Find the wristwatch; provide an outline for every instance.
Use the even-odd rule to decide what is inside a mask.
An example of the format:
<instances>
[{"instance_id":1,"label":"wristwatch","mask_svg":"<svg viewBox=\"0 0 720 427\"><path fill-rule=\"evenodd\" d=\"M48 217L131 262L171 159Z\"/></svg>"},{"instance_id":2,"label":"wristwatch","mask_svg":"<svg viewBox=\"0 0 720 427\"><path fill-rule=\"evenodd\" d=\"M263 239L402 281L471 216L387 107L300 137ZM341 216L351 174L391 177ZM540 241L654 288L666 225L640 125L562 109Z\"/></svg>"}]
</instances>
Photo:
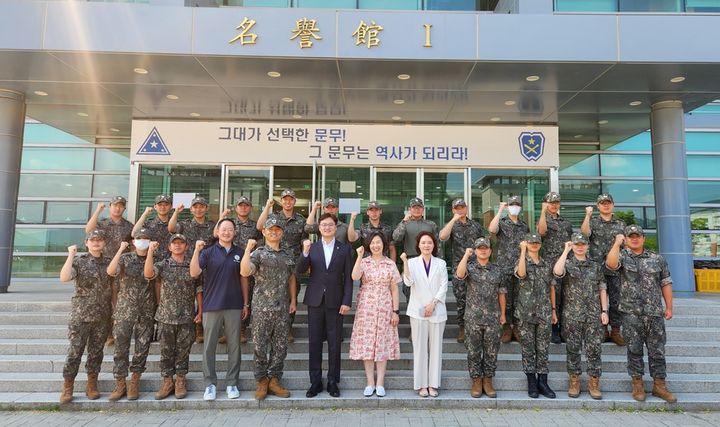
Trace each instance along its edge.
<instances>
[{"instance_id":1,"label":"wristwatch","mask_svg":"<svg viewBox=\"0 0 720 427\"><path fill-rule=\"evenodd\" d=\"M393 313L398 315L400 314L400 310L393 310Z\"/></svg>"}]
</instances>

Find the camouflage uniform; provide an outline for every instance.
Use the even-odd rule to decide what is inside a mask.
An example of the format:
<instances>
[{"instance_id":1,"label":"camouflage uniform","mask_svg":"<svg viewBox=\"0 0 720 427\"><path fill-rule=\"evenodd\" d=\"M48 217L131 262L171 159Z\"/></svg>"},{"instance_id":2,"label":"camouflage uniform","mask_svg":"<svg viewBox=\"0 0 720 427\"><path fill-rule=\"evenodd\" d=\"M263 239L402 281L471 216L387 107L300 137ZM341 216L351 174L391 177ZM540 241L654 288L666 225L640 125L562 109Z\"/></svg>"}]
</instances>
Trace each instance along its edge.
<instances>
[{"instance_id":1,"label":"camouflage uniform","mask_svg":"<svg viewBox=\"0 0 720 427\"><path fill-rule=\"evenodd\" d=\"M120 243L124 241L131 242L132 240L131 233L132 235L133 224L122 217L119 222L115 222L110 218L106 218L97 222L97 229L101 230L105 233L106 239L106 244L103 250L103 255L112 259L117 252L120 246Z\"/></svg>"},{"instance_id":2,"label":"camouflage uniform","mask_svg":"<svg viewBox=\"0 0 720 427\"><path fill-rule=\"evenodd\" d=\"M660 255L646 249L638 256L628 249L623 249L619 256L620 292L619 310L622 314L623 333L627 344L627 368L630 376L642 376L644 372L643 355L643 345L647 346L650 375L654 378L664 379L666 375L665 349L666 337L662 291L663 287L672 285L672 281L666 260Z\"/></svg>"},{"instance_id":3,"label":"camouflage uniform","mask_svg":"<svg viewBox=\"0 0 720 427\"><path fill-rule=\"evenodd\" d=\"M464 281L467 287L466 306L467 311L465 344L468 352L468 367L471 378L486 377L493 377L495 374L501 334L501 326L499 322L500 313L499 309L498 294L506 294L506 289L502 286L504 275L501 268L492 263L482 266L474 258L467 264L467 274Z\"/></svg>"},{"instance_id":4,"label":"camouflage uniform","mask_svg":"<svg viewBox=\"0 0 720 427\"><path fill-rule=\"evenodd\" d=\"M146 257L132 252L121 255L119 262L119 273L116 279L117 293L117 300L114 315L113 336L115 340L114 365L113 373L116 378L125 378L128 374L129 354L130 342L134 332L135 340L135 350L129 370L134 373L143 373L153 333L156 304L155 299L155 281L145 279L143 272Z\"/></svg>"},{"instance_id":5,"label":"camouflage uniform","mask_svg":"<svg viewBox=\"0 0 720 427\"><path fill-rule=\"evenodd\" d=\"M335 236L336 241L343 243L348 243L348 225L342 221L338 220L336 227L336 231ZM312 234L319 235L319 227L317 223L313 224L307 224L304 226L304 230L308 235Z\"/></svg>"},{"instance_id":6,"label":"camouflage uniform","mask_svg":"<svg viewBox=\"0 0 720 427\"><path fill-rule=\"evenodd\" d=\"M249 239L253 239L257 241L259 245L263 238L262 233L257 228L257 221L248 218L245 222L241 222L239 218L235 218L233 221L235 225L235 232L236 232L234 244L244 250Z\"/></svg>"},{"instance_id":7,"label":"camouflage uniform","mask_svg":"<svg viewBox=\"0 0 720 427\"><path fill-rule=\"evenodd\" d=\"M551 288L554 284L552 267L548 262L541 258L539 263L535 264L530 257L526 255L526 276L518 280L517 300L515 302L515 317L518 322L518 330L520 337L523 369L525 373L547 374L549 370L548 363L548 353L550 341L552 313L550 296Z\"/></svg>"},{"instance_id":8,"label":"camouflage uniform","mask_svg":"<svg viewBox=\"0 0 720 427\"><path fill-rule=\"evenodd\" d=\"M564 276L556 277L561 280L561 287L565 304L562 314L562 334L566 340L567 362L567 370L569 374L581 374L581 354L584 342L587 361L587 375L597 377L601 376L601 346L603 339L603 327L600 317L602 309L600 299L600 291L607 288L604 278L602 265L591 260L580 261L571 254L566 259Z\"/></svg>"},{"instance_id":9,"label":"camouflage uniform","mask_svg":"<svg viewBox=\"0 0 720 427\"><path fill-rule=\"evenodd\" d=\"M497 265L503 269L505 276L503 285L507 291L506 300L506 316L508 324L517 324L514 320L514 311L515 301L517 297L517 279L514 275L514 270L517 264L520 252L519 244L529 232L529 227L522 219L518 218L517 222L513 222L509 217L504 217L499 220L497 233L496 233L498 248L496 260Z\"/></svg>"},{"instance_id":10,"label":"camouflage uniform","mask_svg":"<svg viewBox=\"0 0 720 427\"><path fill-rule=\"evenodd\" d=\"M600 216L591 218L589 224L590 228L589 243L589 257L596 262L604 266L607 255L614 242L615 236L622 233L626 225L624 221L617 218L613 215L612 219L608 221L603 220ZM617 273L605 267L604 272L608 295L609 303L609 322L612 328L620 328L622 319L621 314L618 309L620 290L619 277Z\"/></svg>"},{"instance_id":11,"label":"camouflage uniform","mask_svg":"<svg viewBox=\"0 0 720 427\"><path fill-rule=\"evenodd\" d=\"M566 242L570 241L573 233L572 225L564 218L558 214L556 218L549 213L545 213L547 228L546 234L542 238L542 258L551 266L553 266L562 253ZM562 322L562 316L564 304L562 290L558 285L556 296L556 308L559 324L554 326L553 334L559 335Z\"/></svg>"},{"instance_id":12,"label":"camouflage uniform","mask_svg":"<svg viewBox=\"0 0 720 427\"><path fill-rule=\"evenodd\" d=\"M96 374L100 372L103 355L103 347L110 330L112 307L112 288L113 278L105 273L111 259L103 256L96 258L89 253L75 257L72 263L72 271L71 276L75 281L75 293L71 301L71 313L68 328L68 336L70 344L63 372L64 377L76 377L84 350L87 346L88 355L86 363L86 370L88 374Z\"/></svg>"},{"instance_id":13,"label":"camouflage uniform","mask_svg":"<svg viewBox=\"0 0 720 427\"><path fill-rule=\"evenodd\" d=\"M268 377L282 378L284 362L287 354L288 338L290 331L290 316L288 312L290 299L289 290L289 279L293 275L295 263L284 249L276 250L266 245L254 251L250 257L251 273L256 279L254 302L252 313L252 331L255 345L254 356L255 367L254 376L256 380Z\"/></svg>"},{"instance_id":14,"label":"camouflage uniform","mask_svg":"<svg viewBox=\"0 0 720 427\"><path fill-rule=\"evenodd\" d=\"M203 291L200 282L189 275L189 260L187 256L182 263L178 263L171 257L154 263L154 278L160 280L161 286L160 299L155 318L158 322L161 352L160 368L162 377L170 377L175 374L184 375L188 372L190 350L195 338L195 330L194 319L196 294Z\"/></svg>"},{"instance_id":15,"label":"camouflage uniform","mask_svg":"<svg viewBox=\"0 0 720 427\"><path fill-rule=\"evenodd\" d=\"M270 216L269 218L275 218L283 229L284 230L281 242L281 247L288 250L294 265L296 263L302 251L302 241L308 237L308 235L305 231L306 219L296 211L291 218L286 218L283 212L279 212Z\"/></svg>"},{"instance_id":16,"label":"camouflage uniform","mask_svg":"<svg viewBox=\"0 0 720 427\"><path fill-rule=\"evenodd\" d=\"M360 242L361 244L365 244L370 235L374 233L378 233L382 234L385 238L388 246L383 248L383 254L389 258L389 247L392 243L393 237L392 239L393 230L391 226L387 224L381 222L378 227L373 226L370 222L361 224L358 231ZM370 254L366 254L366 256L370 256Z\"/></svg>"},{"instance_id":17,"label":"camouflage uniform","mask_svg":"<svg viewBox=\"0 0 720 427\"><path fill-rule=\"evenodd\" d=\"M415 257L419 255L416 250L416 238L419 233L426 230L436 236L438 235L438 226L432 221L422 218L418 220L412 219L403 222L402 219L393 232L392 236L393 240L393 244L398 244L402 245L402 251L407 254L408 259ZM410 287L403 284L401 288L408 301L410 297Z\"/></svg>"},{"instance_id":18,"label":"camouflage uniform","mask_svg":"<svg viewBox=\"0 0 720 427\"><path fill-rule=\"evenodd\" d=\"M167 221L163 221L158 217L145 221L142 228L146 228L149 232L152 240L158 242L159 246L153 256L158 260L165 259L170 256L169 249L169 239L171 234L168 229L169 219ZM188 245L189 249L190 245Z\"/></svg>"},{"instance_id":19,"label":"camouflage uniform","mask_svg":"<svg viewBox=\"0 0 720 427\"><path fill-rule=\"evenodd\" d=\"M210 246L214 238L213 234L215 226L215 222L206 219L204 223L198 223L194 216L193 218L181 221L177 224L176 233L182 234L186 237L188 242L187 247L186 256L191 257L195 248L195 245L198 240L203 240L207 246Z\"/></svg>"},{"instance_id":20,"label":"camouflage uniform","mask_svg":"<svg viewBox=\"0 0 720 427\"><path fill-rule=\"evenodd\" d=\"M454 223L451 232L450 238L452 242L452 268L454 272L457 268L457 266L464 255L466 248L471 248L475 240L480 237L485 237L485 231L483 227L479 222L466 217L467 221L463 223L459 220ZM465 281L452 276L453 292L456 298L457 314L457 320L458 326L465 327L464 317L466 306L466 286Z\"/></svg>"}]
</instances>

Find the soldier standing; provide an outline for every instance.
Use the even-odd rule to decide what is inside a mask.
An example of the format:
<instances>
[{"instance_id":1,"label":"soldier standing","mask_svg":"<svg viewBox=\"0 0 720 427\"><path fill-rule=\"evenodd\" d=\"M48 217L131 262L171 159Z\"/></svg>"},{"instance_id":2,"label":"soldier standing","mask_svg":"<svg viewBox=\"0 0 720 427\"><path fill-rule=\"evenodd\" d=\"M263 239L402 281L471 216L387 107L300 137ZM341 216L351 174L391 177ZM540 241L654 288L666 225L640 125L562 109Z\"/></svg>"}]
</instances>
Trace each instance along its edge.
<instances>
[{"instance_id":1,"label":"soldier standing","mask_svg":"<svg viewBox=\"0 0 720 427\"><path fill-rule=\"evenodd\" d=\"M642 228L636 225L630 225L625 228L624 235L618 234L607 258L607 266L612 270L618 271L620 275L620 295L619 310L622 314L623 322L623 330L627 345L627 370L632 379L632 397L638 401L644 401L646 397L642 377L644 375L643 346L647 347L650 372L653 382L652 394L670 403L677 402L676 396L667 389L665 381L666 375L665 345L666 339L665 320L670 320L673 314L672 281L666 260L662 256L644 248L645 237ZM624 241L627 247L621 251L620 246ZM665 304L664 310L661 297Z\"/></svg>"},{"instance_id":2,"label":"soldier standing","mask_svg":"<svg viewBox=\"0 0 720 427\"><path fill-rule=\"evenodd\" d=\"M347 233L349 242L353 243L359 239L363 245L373 233L379 233L383 235L388 243L387 248L384 248L384 255L390 258L394 263L397 259L396 249L394 245L389 244L392 240L392 236L393 230L391 226L385 223L381 222L382 209L377 201L369 201L366 213L368 217L368 222L361 225L358 233L355 229L354 225L356 214L352 213Z\"/></svg>"},{"instance_id":3,"label":"soldier standing","mask_svg":"<svg viewBox=\"0 0 720 427\"><path fill-rule=\"evenodd\" d=\"M537 230L542 238L542 246L543 250L542 255L548 265L553 266L564 249L565 243L570 241L573 233L572 224L559 214L560 208L560 195L555 192L549 192L544 196L540 216L537 223ZM558 288L556 306L559 322L552 325L551 343L559 344L564 341L560 331L562 321L563 299L562 293Z\"/></svg>"},{"instance_id":4,"label":"soldier standing","mask_svg":"<svg viewBox=\"0 0 720 427\"><path fill-rule=\"evenodd\" d=\"M159 246L154 255L157 260L168 258L170 254L168 250L169 238L171 234L168 229L170 219L171 201L171 197L165 194L161 194L155 197L154 207L147 207L140 217L136 222L132 231L133 235L139 231L139 229L144 228L150 232L152 241L158 242ZM157 215L152 219L147 218L154 210Z\"/></svg>"},{"instance_id":5,"label":"soldier standing","mask_svg":"<svg viewBox=\"0 0 720 427\"><path fill-rule=\"evenodd\" d=\"M322 204L318 201L315 202L308 216L304 230L309 235L319 235L319 228L315 221L316 221L316 212L322 205L323 209L323 213L328 213L334 215L338 220L336 229L335 238L338 242L344 243L348 243L348 225L340 220L338 215L339 209L337 200L334 198L326 198ZM353 216L351 220L355 220Z\"/></svg>"},{"instance_id":6,"label":"soldier standing","mask_svg":"<svg viewBox=\"0 0 720 427\"><path fill-rule=\"evenodd\" d=\"M500 341L507 344L512 338L519 342L519 336L517 332L514 310L517 293L517 279L514 274L520 252L519 245L529 232L529 227L519 216L522 206L519 196L510 196L506 202L501 202L497 213L488 226L488 231L496 235L498 246L497 265L503 269L505 276L503 287L507 290L506 317L507 321L503 326L503 333ZM508 213L507 217L502 217L503 212L507 207Z\"/></svg>"},{"instance_id":7,"label":"soldier standing","mask_svg":"<svg viewBox=\"0 0 720 427\"><path fill-rule=\"evenodd\" d=\"M442 242L451 239L452 243L452 265L453 271L456 270L459 263L465 253L467 248L473 247L473 243L479 238L485 236L485 231L483 227L479 222L467 217L468 208L465 200L461 198L457 198L452 203L453 216L447 224L440 230L439 238ZM464 281L455 276L452 278L453 288L453 292L456 298L457 312L457 320L459 328L457 339L458 344L465 342L465 328L464 317L466 305L466 286Z\"/></svg>"},{"instance_id":8,"label":"soldier standing","mask_svg":"<svg viewBox=\"0 0 720 427\"><path fill-rule=\"evenodd\" d=\"M586 207L586 214L581 227L581 232L589 237L589 257L604 266L607 255L613 244L616 235L622 234L626 225L624 221L616 217L613 212L614 208L614 202L611 195L604 193L597 196L597 205L599 212L598 217L592 217L593 208L590 206ZM611 332L606 331L608 326L604 326L604 341L610 340L620 346L624 346L625 342L621 332L622 318L618 308L620 293L619 273L605 268L604 272L609 300L609 323L611 327Z\"/></svg>"},{"instance_id":9,"label":"soldier standing","mask_svg":"<svg viewBox=\"0 0 720 427\"><path fill-rule=\"evenodd\" d=\"M604 280L603 266L587 257L588 242L584 235L577 233L572 235L572 241L566 243L565 248L553 268L555 277L562 282L562 290L565 307L562 313L562 320L563 335L566 339L567 369L569 376L568 397L577 398L580 394L581 354L584 343L587 362L588 391L593 399L602 399L599 381L602 371L601 359L602 329L608 322L608 308L606 284ZM573 256L567 257L572 250Z\"/></svg>"},{"instance_id":10,"label":"soldier standing","mask_svg":"<svg viewBox=\"0 0 720 427\"><path fill-rule=\"evenodd\" d=\"M77 245L68 246L68 257L60 271L60 280L65 283L75 279L75 293L72 299L70 320L68 326L68 335L70 343L66 360L63 370L64 384L59 403L67 403L73 400L74 383L86 345L88 353L86 365L87 377L86 396L93 401L101 396L96 385L103 357L103 346L109 332L111 323L113 280L105 271L111 260L104 256L105 236L102 230L94 230L87 234L85 242L89 253L77 256Z\"/></svg>"},{"instance_id":11,"label":"soldier standing","mask_svg":"<svg viewBox=\"0 0 720 427\"><path fill-rule=\"evenodd\" d=\"M155 289L156 297L159 302L155 317L160 335L160 366L163 384L155 395L155 400L161 400L173 393L178 400L187 396L186 374L189 368L189 355L194 339L195 328L193 323L202 323L202 288L199 281L190 276L190 259L186 256L187 240L182 234L173 234L169 239L171 257L155 262L154 253L158 251L160 246L159 242L151 242L144 267L144 277L149 280L157 279ZM198 314L194 315L196 301L199 308ZM173 381L173 375L177 375L177 382Z\"/></svg>"},{"instance_id":12,"label":"soldier standing","mask_svg":"<svg viewBox=\"0 0 720 427\"><path fill-rule=\"evenodd\" d=\"M393 232L392 237L393 244L402 244L403 250L409 260L419 255L416 248L416 239L418 234L423 231L429 232L436 236L438 235L438 227L434 222L424 218L424 201L416 196L409 201L409 211L397 226ZM402 289L408 301L410 297L410 286L403 286Z\"/></svg>"},{"instance_id":13,"label":"soldier standing","mask_svg":"<svg viewBox=\"0 0 720 427\"><path fill-rule=\"evenodd\" d=\"M483 236L474 241L472 245L473 249L467 248L457 267L456 276L465 282L467 289L466 303L467 315L466 347L468 352L468 368L473 382L471 390L471 397L478 398L484 393L491 398L495 398L497 394L493 386L492 379L495 375L497 364L497 357L500 344L501 326L506 323L505 309L506 301L505 296L506 290L502 285L504 278L503 271L497 265L490 263L491 249L490 241ZM470 260L474 252L475 258Z\"/></svg>"},{"instance_id":14,"label":"soldier standing","mask_svg":"<svg viewBox=\"0 0 720 427\"><path fill-rule=\"evenodd\" d=\"M555 303L556 297L555 285L552 275L552 266L548 264L546 260L540 257L541 239L539 235L533 233L527 235L526 239L520 243L520 254L515 274L519 278L517 300L515 306L515 316L518 321L518 330L520 337L523 369L527 376L528 388L528 395L532 398L537 398L539 393L548 398L556 398L555 394L548 384L547 379L549 371L549 347L551 331L551 324L557 324L557 319Z\"/></svg>"},{"instance_id":15,"label":"soldier standing","mask_svg":"<svg viewBox=\"0 0 720 427\"><path fill-rule=\"evenodd\" d=\"M128 246L128 242L122 242L114 257L107 268L107 274L116 278L116 285L112 296L115 303L113 333L116 343L114 354L114 366L113 373L116 380L116 386L109 398L110 401L117 401L127 393L128 400L137 400L139 395L139 381L144 371L153 333L154 321L156 307L155 282L144 278L144 266L150 242L150 233L145 229L141 229L135 234L133 244L136 251L123 253ZM135 350L129 369L132 374L130 383L126 386L126 379L128 372L130 343L134 334Z\"/></svg>"},{"instance_id":16,"label":"soldier standing","mask_svg":"<svg viewBox=\"0 0 720 427\"><path fill-rule=\"evenodd\" d=\"M241 274L246 277L253 275L256 279L256 293L252 310L254 319L252 324L255 347L254 353L256 389L255 399L263 400L268 393L285 398L289 397L290 393L281 383L285 358L287 354L288 341L287 337L290 332L290 315L296 311L297 299L295 270L295 261L288 256L288 251L280 247L283 231L281 222L271 218L265 222L263 232L265 239L265 245L253 251L257 242L252 239L248 241L246 251L241 262Z\"/></svg>"}]
</instances>

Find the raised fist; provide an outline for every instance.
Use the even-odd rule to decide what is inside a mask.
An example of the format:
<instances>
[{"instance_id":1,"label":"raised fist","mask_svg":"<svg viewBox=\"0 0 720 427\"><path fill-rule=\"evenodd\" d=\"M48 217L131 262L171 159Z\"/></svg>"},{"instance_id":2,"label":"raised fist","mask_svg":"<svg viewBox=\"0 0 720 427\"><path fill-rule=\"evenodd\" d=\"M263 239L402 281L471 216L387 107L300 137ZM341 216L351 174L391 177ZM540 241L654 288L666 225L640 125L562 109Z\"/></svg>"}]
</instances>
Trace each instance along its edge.
<instances>
[{"instance_id":1,"label":"raised fist","mask_svg":"<svg viewBox=\"0 0 720 427\"><path fill-rule=\"evenodd\" d=\"M541 211L544 212L546 211L548 207L548 203L547 202L543 202L541 205Z\"/></svg>"},{"instance_id":2,"label":"raised fist","mask_svg":"<svg viewBox=\"0 0 720 427\"><path fill-rule=\"evenodd\" d=\"M227 209L224 209L221 215L222 220L223 219L228 217L230 213L230 209L226 208Z\"/></svg>"},{"instance_id":3,"label":"raised fist","mask_svg":"<svg viewBox=\"0 0 720 427\"><path fill-rule=\"evenodd\" d=\"M154 208L152 207L146 207L145 212L144 210L144 215L146 216L150 214L154 211Z\"/></svg>"},{"instance_id":4,"label":"raised fist","mask_svg":"<svg viewBox=\"0 0 720 427\"><path fill-rule=\"evenodd\" d=\"M246 251L250 251L257 246L257 241L254 239L249 239L247 242L246 247Z\"/></svg>"},{"instance_id":5,"label":"raised fist","mask_svg":"<svg viewBox=\"0 0 720 427\"><path fill-rule=\"evenodd\" d=\"M523 240L524 241L521 241L519 245L521 250L521 251L525 251L527 248L527 241Z\"/></svg>"},{"instance_id":6,"label":"raised fist","mask_svg":"<svg viewBox=\"0 0 720 427\"><path fill-rule=\"evenodd\" d=\"M128 247L129 246L129 242L125 241L123 241L120 243L119 250L121 252L125 251Z\"/></svg>"},{"instance_id":7,"label":"raised fist","mask_svg":"<svg viewBox=\"0 0 720 427\"><path fill-rule=\"evenodd\" d=\"M467 257L473 256L472 255L474 251L472 248L466 248L464 256Z\"/></svg>"},{"instance_id":8,"label":"raised fist","mask_svg":"<svg viewBox=\"0 0 720 427\"><path fill-rule=\"evenodd\" d=\"M351 212L350 222L354 222L358 214L357 212L353 212L352 214Z\"/></svg>"},{"instance_id":9,"label":"raised fist","mask_svg":"<svg viewBox=\"0 0 720 427\"><path fill-rule=\"evenodd\" d=\"M311 241L306 239L306 240L303 241L303 251L304 253L308 253L310 249L311 245Z\"/></svg>"},{"instance_id":10,"label":"raised fist","mask_svg":"<svg viewBox=\"0 0 720 427\"><path fill-rule=\"evenodd\" d=\"M183 211L185 207L184 208L184 204L181 203L175 210L178 214L182 212Z\"/></svg>"},{"instance_id":11,"label":"raised fist","mask_svg":"<svg viewBox=\"0 0 720 427\"><path fill-rule=\"evenodd\" d=\"M363 246L361 246L357 248L357 253L359 258L362 258L364 254L365 251Z\"/></svg>"},{"instance_id":12,"label":"raised fist","mask_svg":"<svg viewBox=\"0 0 720 427\"><path fill-rule=\"evenodd\" d=\"M266 203L265 207L266 209L269 208L273 207L274 203L275 203L273 199L271 198L269 198Z\"/></svg>"},{"instance_id":13,"label":"raised fist","mask_svg":"<svg viewBox=\"0 0 720 427\"><path fill-rule=\"evenodd\" d=\"M408 260L406 253L403 252L400 256L400 258L403 262L407 262L407 258Z\"/></svg>"},{"instance_id":14,"label":"raised fist","mask_svg":"<svg viewBox=\"0 0 720 427\"><path fill-rule=\"evenodd\" d=\"M195 244L195 249L196 251L200 251L205 247L206 243L204 240L197 240Z\"/></svg>"},{"instance_id":15,"label":"raised fist","mask_svg":"<svg viewBox=\"0 0 720 427\"><path fill-rule=\"evenodd\" d=\"M409 221L411 217L411 215L409 212L404 216L403 221Z\"/></svg>"},{"instance_id":16,"label":"raised fist","mask_svg":"<svg viewBox=\"0 0 720 427\"><path fill-rule=\"evenodd\" d=\"M453 216L452 220L454 221L458 221L461 217L461 215L456 213Z\"/></svg>"},{"instance_id":17,"label":"raised fist","mask_svg":"<svg viewBox=\"0 0 720 427\"><path fill-rule=\"evenodd\" d=\"M155 241L151 241L149 248L149 252L152 253L153 253L157 250L159 246L159 242Z\"/></svg>"},{"instance_id":18,"label":"raised fist","mask_svg":"<svg viewBox=\"0 0 720 427\"><path fill-rule=\"evenodd\" d=\"M106 206L105 203L98 203L97 207L96 208L97 211L100 212L105 209Z\"/></svg>"},{"instance_id":19,"label":"raised fist","mask_svg":"<svg viewBox=\"0 0 720 427\"><path fill-rule=\"evenodd\" d=\"M585 209L586 215L591 215L593 212L594 208L591 206L587 206Z\"/></svg>"},{"instance_id":20,"label":"raised fist","mask_svg":"<svg viewBox=\"0 0 720 427\"><path fill-rule=\"evenodd\" d=\"M313 206L314 207L312 208L316 210L321 208L322 207L322 203L320 201L316 201Z\"/></svg>"},{"instance_id":21,"label":"raised fist","mask_svg":"<svg viewBox=\"0 0 720 427\"><path fill-rule=\"evenodd\" d=\"M573 245L574 244L570 241L566 241L565 244L564 248L566 252L568 252L572 249Z\"/></svg>"},{"instance_id":22,"label":"raised fist","mask_svg":"<svg viewBox=\"0 0 720 427\"><path fill-rule=\"evenodd\" d=\"M615 243L616 245L620 245L624 243L625 239L625 236L622 234L617 234L615 237Z\"/></svg>"},{"instance_id":23,"label":"raised fist","mask_svg":"<svg viewBox=\"0 0 720 427\"><path fill-rule=\"evenodd\" d=\"M74 256L77 254L77 245L72 245L67 248L68 250L69 255Z\"/></svg>"},{"instance_id":24,"label":"raised fist","mask_svg":"<svg viewBox=\"0 0 720 427\"><path fill-rule=\"evenodd\" d=\"M499 212L501 212L506 209L508 205L507 204L506 202L501 202L499 205Z\"/></svg>"}]
</instances>

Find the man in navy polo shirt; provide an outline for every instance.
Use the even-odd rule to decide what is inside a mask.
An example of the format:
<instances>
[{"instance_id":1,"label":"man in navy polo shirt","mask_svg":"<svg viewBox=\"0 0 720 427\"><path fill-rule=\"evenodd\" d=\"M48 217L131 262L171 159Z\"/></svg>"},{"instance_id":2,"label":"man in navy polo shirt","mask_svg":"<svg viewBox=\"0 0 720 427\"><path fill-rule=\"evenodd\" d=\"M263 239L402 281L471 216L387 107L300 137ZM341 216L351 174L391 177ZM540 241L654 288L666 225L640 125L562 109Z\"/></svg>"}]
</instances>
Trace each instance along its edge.
<instances>
[{"instance_id":1,"label":"man in navy polo shirt","mask_svg":"<svg viewBox=\"0 0 720 427\"><path fill-rule=\"evenodd\" d=\"M203 294L203 325L204 333L203 366L204 378L207 385L204 395L204 400L215 400L216 394L217 375L215 370L216 350L220 330L223 326L227 337L228 369L226 377L227 395L229 399L239 398L238 383L241 357L239 336L241 321L249 316L249 305L245 304L248 299L248 280L240 277L240 264L244 251L233 243L235 235L235 226L232 219L221 219L217 226L218 242L206 248L203 240L197 240L190 266L190 273L194 278L204 274Z\"/></svg>"}]
</instances>

